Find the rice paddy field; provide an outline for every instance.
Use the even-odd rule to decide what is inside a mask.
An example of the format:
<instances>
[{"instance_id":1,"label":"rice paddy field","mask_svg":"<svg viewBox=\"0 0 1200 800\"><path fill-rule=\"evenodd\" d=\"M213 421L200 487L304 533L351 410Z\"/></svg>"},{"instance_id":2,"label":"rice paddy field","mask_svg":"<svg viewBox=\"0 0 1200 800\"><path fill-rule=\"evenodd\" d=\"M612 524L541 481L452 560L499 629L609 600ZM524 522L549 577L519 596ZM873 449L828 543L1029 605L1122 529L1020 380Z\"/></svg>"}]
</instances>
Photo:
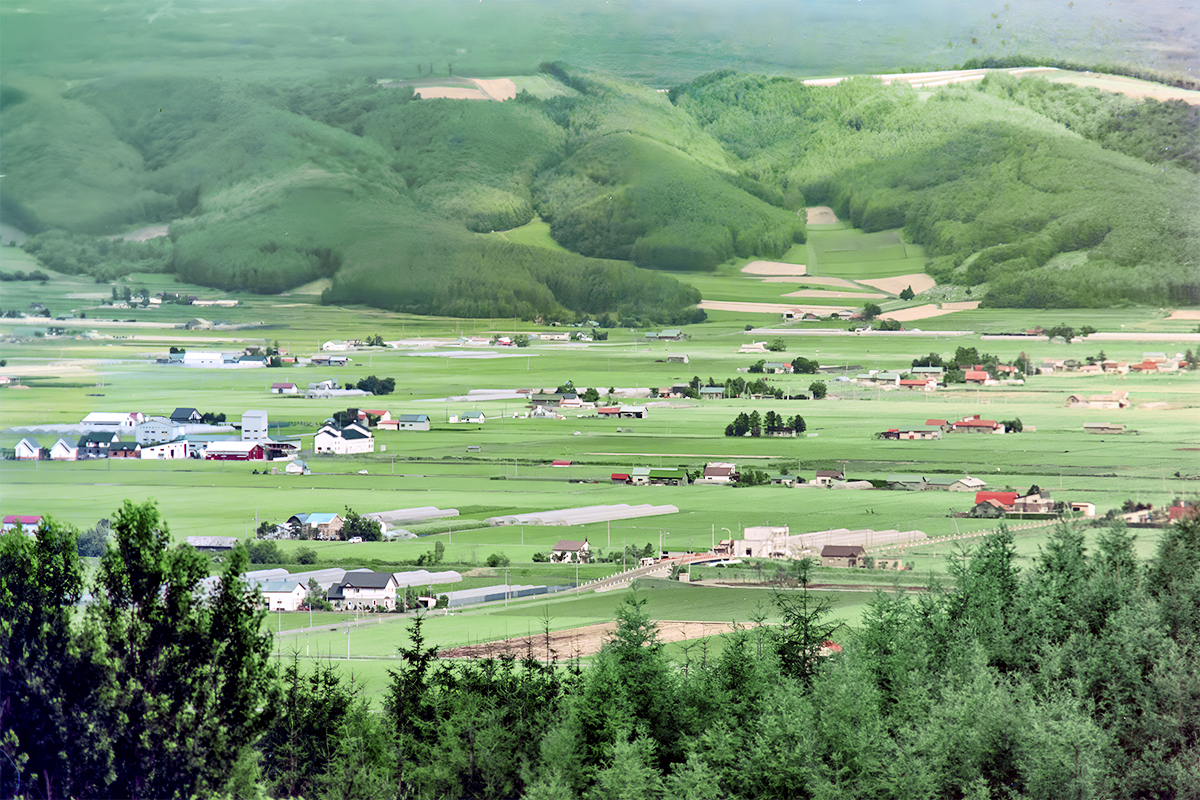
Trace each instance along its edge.
<instances>
[{"instance_id":1,"label":"rice paddy field","mask_svg":"<svg viewBox=\"0 0 1200 800\"><path fill-rule=\"evenodd\" d=\"M921 333L855 335L836 322L782 324L779 315L713 311L708 322L687 327L685 341L646 341L646 330L612 329L604 342L536 342L522 349L458 346L457 337L560 331L515 320L417 317L358 307L321 306L318 286L279 296L229 294L173 282L170 275L130 275L117 285L238 299L234 308L115 309L99 306L112 287L50 272L48 282L5 283L5 309L45 303L52 318L0 319L2 372L15 382L0 389L0 445L10 450L26 435L48 446L90 411L140 411L151 416L187 406L237 419L248 408L268 411L272 436L299 442L312 475L267 474L262 464L197 461L0 462L4 514L48 514L84 529L113 514L124 499L156 501L176 541L195 535L251 537L258 524L303 512L367 512L430 505L459 510L458 518L418 527L417 539L376 543L280 542L286 557L310 546L321 564L399 570L442 542L446 567L464 573L463 587L512 583L570 584L619 572L622 564L550 565L533 561L562 538L587 539L601 556L630 546L702 551L752 525L787 525L793 533L849 528L920 530L934 538L990 531L995 522L950 517L972 506L970 493L831 491L817 488L613 485L609 475L641 466L701 468L711 460L812 479L816 469L843 468L850 479L882 480L890 474L974 475L995 489L1041 487L1057 499L1093 502L1101 514L1129 500L1163 506L1176 498L1197 499L1200 385L1195 373L1108 376L1071 373L1030 377L1025 386L959 387L919 394L855 386L847 380L867 370L903 370L930 351L949 358L960 345L1011 359L1108 357L1138 363L1146 352L1182 353L1200 346L1195 320L1170 319L1170 309L1048 310L967 310L912 323ZM585 410L564 410L565 419L525 419L525 400L482 400L472 390L553 389L569 381L578 389L656 389L690 381L742 377L757 360L790 360L800 355L820 362L822 374L766 376L791 396L819 378L830 388L826 400L650 400L648 419L604 420ZM373 693L381 692L407 624L402 614L362 619L300 613L271 616L280 656L342 659ZM429 619L428 639L446 648L610 621L623 591L498 604ZM746 623L756 613L774 614L767 572L746 568L695 568L692 585L652 580L641 588L656 619ZM840 225L810 232L809 245L788 255L792 263L807 261L812 275L847 279L864 294L874 290L858 281L920 272L921 256L892 235L866 234ZM292 355L315 355L323 341L378 336L399 346L352 351L350 366L239 370L189 369L155 364L170 346L226 352L276 341ZM376 432L376 453L350 457L312 455L312 435L323 420L350 405L430 415L432 431ZM675 504L677 514L570 527L484 527L486 517L616 503ZM768 282L737 262L689 279L710 299L783 302L807 280ZM881 441L874 435L891 426L972 415L1023 422L1026 432L1005 436L951 435L940 441ZM270 383L334 380L348 386L369 375L396 378L394 395L317 401L269 393ZM800 438L730 438L723 431L737 414L752 411L804 416L808 432ZM904 586L945 578L947 558L962 553L959 542L906 548ZM838 617L853 627L876 589L891 590L892 576L859 577L854 591L830 592ZM1062 323L1099 329L1093 337L1070 344L995 335ZM1067 408L1068 396L1128 390L1133 407L1119 411ZM1048 528L1017 534L1019 560L1031 566ZM0 269L38 268L17 248L2 247ZM738 353L743 344L779 339L787 349L780 353ZM1125 435L1085 435L1087 422L1124 423ZM1157 530L1138 531L1139 553L1148 558L1157 543ZM541 222L507 235L551 241ZM449 424L449 416L484 411L484 425ZM198 315L223 324L192 332L179 326ZM920 294L910 302L889 296L887 310L932 302ZM818 583L850 580L845 571L821 570ZM511 559L508 570L484 566L492 553Z\"/></svg>"}]
</instances>

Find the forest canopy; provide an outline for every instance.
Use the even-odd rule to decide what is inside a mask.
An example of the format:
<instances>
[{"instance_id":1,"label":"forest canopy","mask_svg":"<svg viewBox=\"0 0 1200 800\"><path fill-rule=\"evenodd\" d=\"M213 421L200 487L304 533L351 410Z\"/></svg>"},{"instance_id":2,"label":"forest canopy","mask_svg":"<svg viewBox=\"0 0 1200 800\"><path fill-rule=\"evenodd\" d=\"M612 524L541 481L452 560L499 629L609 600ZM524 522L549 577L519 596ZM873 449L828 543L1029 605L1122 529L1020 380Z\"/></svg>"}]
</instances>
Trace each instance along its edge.
<instances>
[{"instance_id":1,"label":"forest canopy","mask_svg":"<svg viewBox=\"0 0 1200 800\"><path fill-rule=\"evenodd\" d=\"M541 65L548 91L502 103L417 98L410 85L394 86L361 76L264 81L235 76L104 77L71 85L16 76L6 81L0 128L6 151L4 217L23 228L47 266L109 280L132 271L166 270L191 283L272 294L321 278L332 279L324 300L435 314L526 317L609 313L666 322L697 316L698 293L675 278L738 258L778 258L805 237L802 209L822 203L867 232L896 229L931 256L927 269L938 281L973 286L985 305L1030 307L1200 303L1200 159L1197 109L996 73L977 84L922 91L863 78L825 86L723 70L661 92L557 63ZM101 243L138 226L170 223L170 239L140 250ZM508 241L503 233L541 218L554 240L539 246Z\"/></svg>"}]
</instances>

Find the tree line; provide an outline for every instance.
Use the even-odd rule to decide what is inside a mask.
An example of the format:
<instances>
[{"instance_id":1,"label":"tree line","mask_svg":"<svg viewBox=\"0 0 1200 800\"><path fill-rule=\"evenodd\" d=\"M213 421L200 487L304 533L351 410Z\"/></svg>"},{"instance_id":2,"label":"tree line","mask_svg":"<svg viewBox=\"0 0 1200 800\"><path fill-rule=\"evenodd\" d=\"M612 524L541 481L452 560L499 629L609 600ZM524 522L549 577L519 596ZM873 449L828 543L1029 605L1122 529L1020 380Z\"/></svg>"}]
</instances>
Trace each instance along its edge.
<instances>
[{"instance_id":1,"label":"tree line","mask_svg":"<svg viewBox=\"0 0 1200 800\"><path fill-rule=\"evenodd\" d=\"M246 557L236 552L210 593L200 588L207 564L188 547L174 547L153 506L126 503L114 517L113 536L82 614L74 609L85 588L71 528L47 521L35 541L15 531L0 538L0 622L4 695L0 790L9 796L144 797L612 798L1061 797L1180 798L1200 793L1200 523L1190 519L1164 528L1153 557L1141 564L1133 535L1118 522L1088 536L1066 523L1054 529L1026 569L1018 566L1014 536L1004 528L951 558L948 582L932 582L924 592L878 591L854 629L841 625L811 586L810 562L793 562L774 601L713 647L703 639L668 655L644 597L636 591L616 607L617 630L589 662L555 651L548 635L531 637L523 654L468 661L440 660L418 616L403 642L378 714L360 686L330 663L272 662L270 632L259 627L264 613L238 577Z\"/></svg>"}]
</instances>

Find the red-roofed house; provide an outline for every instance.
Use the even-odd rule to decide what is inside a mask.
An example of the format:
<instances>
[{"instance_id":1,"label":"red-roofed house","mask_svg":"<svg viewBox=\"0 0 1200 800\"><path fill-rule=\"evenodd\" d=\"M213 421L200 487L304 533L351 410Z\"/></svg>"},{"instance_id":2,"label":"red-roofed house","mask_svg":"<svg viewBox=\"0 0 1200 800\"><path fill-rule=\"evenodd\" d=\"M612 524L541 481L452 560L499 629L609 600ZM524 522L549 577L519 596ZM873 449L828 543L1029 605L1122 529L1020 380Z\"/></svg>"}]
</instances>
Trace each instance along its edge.
<instances>
[{"instance_id":1,"label":"red-roofed house","mask_svg":"<svg viewBox=\"0 0 1200 800\"><path fill-rule=\"evenodd\" d=\"M626 484L630 482L630 476L626 473L613 473L611 476L611 482L614 484Z\"/></svg>"},{"instance_id":2,"label":"red-roofed house","mask_svg":"<svg viewBox=\"0 0 1200 800\"><path fill-rule=\"evenodd\" d=\"M1011 508L1020 494L1015 491L980 491L976 493L975 502L977 505L990 500L998 501L1004 507Z\"/></svg>"},{"instance_id":3,"label":"red-roofed house","mask_svg":"<svg viewBox=\"0 0 1200 800\"><path fill-rule=\"evenodd\" d=\"M7 515L3 517L3 530L6 531L17 529L27 533L36 531L42 520L42 516L14 515Z\"/></svg>"},{"instance_id":4,"label":"red-roofed house","mask_svg":"<svg viewBox=\"0 0 1200 800\"><path fill-rule=\"evenodd\" d=\"M986 370L973 370L967 370L964 374L964 380L968 383L984 384L990 377Z\"/></svg>"},{"instance_id":5,"label":"red-roofed house","mask_svg":"<svg viewBox=\"0 0 1200 800\"><path fill-rule=\"evenodd\" d=\"M1194 506L1173 506L1168 508L1168 513L1169 521L1173 523L1180 520L1188 520L1195 519L1200 516L1200 507Z\"/></svg>"},{"instance_id":6,"label":"red-roofed house","mask_svg":"<svg viewBox=\"0 0 1200 800\"><path fill-rule=\"evenodd\" d=\"M297 385L293 383L282 382L280 383L273 383L270 389L271 393L292 395L300 393Z\"/></svg>"},{"instance_id":7,"label":"red-roofed house","mask_svg":"<svg viewBox=\"0 0 1200 800\"><path fill-rule=\"evenodd\" d=\"M954 423L953 430L974 433L996 433L1003 434L1005 431L1005 426L1001 423L991 420L982 420L978 414Z\"/></svg>"},{"instance_id":8,"label":"red-roofed house","mask_svg":"<svg viewBox=\"0 0 1200 800\"><path fill-rule=\"evenodd\" d=\"M902 389L917 391L935 391L937 385L935 379L901 379L898 386Z\"/></svg>"}]
</instances>

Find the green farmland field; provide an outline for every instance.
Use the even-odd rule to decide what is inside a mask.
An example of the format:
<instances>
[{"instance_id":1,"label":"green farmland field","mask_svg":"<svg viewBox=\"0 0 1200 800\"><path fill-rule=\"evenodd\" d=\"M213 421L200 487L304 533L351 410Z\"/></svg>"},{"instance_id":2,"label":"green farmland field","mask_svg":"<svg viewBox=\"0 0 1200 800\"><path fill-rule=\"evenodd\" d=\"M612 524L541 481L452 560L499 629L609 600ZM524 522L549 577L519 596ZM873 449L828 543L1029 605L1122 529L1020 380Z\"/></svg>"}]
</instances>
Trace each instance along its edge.
<instances>
[{"instance_id":1,"label":"green farmland field","mask_svg":"<svg viewBox=\"0 0 1200 800\"><path fill-rule=\"evenodd\" d=\"M17 303L45 302L54 313L87 313L87 318L4 320L0 356L21 385L2 388L0 445L10 449L27 434L49 447L58 436L50 426L74 424L92 410L166 414L183 405L223 414L234 423L247 408L268 411L272 436L298 442L312 475L268 475L255 464L188 461L0 462L5 513L47 513L84 529L113 514L124 499L157 501L176 541L195 534L251 537L258 524L305 512L375 511L429 505L459 510L459 518L420 527L417 539L376 543L280 542L286 559L305 546L316 551L318 564L402 570L442 542L445 565L467 575L459 588L512 583L572 584L619 572L622 562L573 567L533 563L561 538L588 539L598 554L621 553L628 546L702 551L752 525L787 525L793 533L845 528L920 530L934 538L986 532L995 522L950 517L971 507L971 494L709 486L643 487L612 484L608 476L640 466L677 466L700 471L709 460L812 479L815 470L841 466L850 478L882 481L894 473L974 474L994 489L1040 487L1057 498L1093 502L1102 513L1129 500L1160 505L1197 495L1200 387L1194 373L1110 376L1032 375L1024 386L956 387L920 395L858 387L844 380L867 370L906 370L914 357L972 346L1003 360L1105 356L1137 363L1147 351L1181 352L1196 347L1194 325L1148 307L1099 311L975 310L920 321L930 335L854 336L829 323L765 333L745 325L778 327L778 317L716 311L708 323L686 326L687 340L647 342L644 329L613 328L604 342L546 342L511 350L454 346L456 337L556 330L514 320L419 317L356 307L320 306L306 293L266 297L173 285L161 275L130 275L116 286L166 288L237 299L239 305L210 312L231 327L189 332L177 326L197 314L186 306L117 310L98 306L112 288L53 273L48 283L5 284ZM766 359L813 358L823 374L765 376L788 394L806 392L813 379L828 383L826 400L652 400L648 419L617 421L567 409L562 420L525 419L525 401L482 399L471 390L554 389L560 385L643 391L693 380L742 378L760 355L739 353L742 344L782 336L787 349ZM619 595L581 595L433 617L428 632L442 647L540 631L545 615L559 629L609 620ZM154 364L169 346L226 351L276 342L294 356L314 354L325 340L376 336L400 345L355 351L346 368L292 367L270 370L193 370ZM920 259L894 236L841 229L809 232L812 272L860 279L920 270ZM431 415L432 431L377 432L375 453L346 457L313 455L311 435L324 419L349 405ZM652 584L651 611L661 619L746 620L760 602L771 611L769 591ZM675 513L573 527L485 526L487 517L616 503L674 505ZM351 631L352 669L378 692L404 632L403 617L392 615L357 624ZM1024 422L1025 433L1001 436L949 435L941 441L880 441L874 436L888 426L973 415ZM774 302L804 283L768 283L739 271L745 260L688 279L708 298ZM396 378L395 394L375 398L315 400L269 394L270 382L334 379L347 386L369 375ZM723 431L737 414L752 411L804 416L807 435L797 438L730 438ZM327 616L314 631L283 635L276 650L343 659L346 634ZM1063 342L982 337L1060 322L1133 338ZM941 574L958 544L906 548L912 585ZM1134 407L1120 411L1066 408L1068 395L1128 390ZM1047 528L1021 532L1016 540L1022 565L1033 565ZM837 593L838 611L853 626L874 582L861 595ZM543 222L500 235L553 247ZM1084 422L1119 422L1131 431L1121 437L1084 434ZM758 581L760 574L698 569L697 578ZM488 415L484 425L450 425L447 419L472 409ZM284 631L308 627L306 613L269 620ZM17 251L3 248L5 269L33 267ZM1158 532L1139 531L1139 554L1151 555ZM495 553L512 560L507 571L483 565ZM666 356L681 353L689 363L669 363ZM902 265L893 259L905 247L911 254Z\"/></svg>"}]
</instances>

